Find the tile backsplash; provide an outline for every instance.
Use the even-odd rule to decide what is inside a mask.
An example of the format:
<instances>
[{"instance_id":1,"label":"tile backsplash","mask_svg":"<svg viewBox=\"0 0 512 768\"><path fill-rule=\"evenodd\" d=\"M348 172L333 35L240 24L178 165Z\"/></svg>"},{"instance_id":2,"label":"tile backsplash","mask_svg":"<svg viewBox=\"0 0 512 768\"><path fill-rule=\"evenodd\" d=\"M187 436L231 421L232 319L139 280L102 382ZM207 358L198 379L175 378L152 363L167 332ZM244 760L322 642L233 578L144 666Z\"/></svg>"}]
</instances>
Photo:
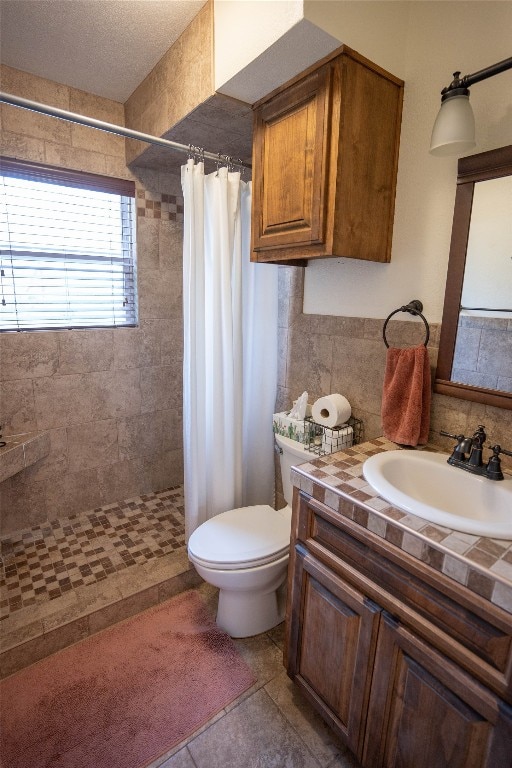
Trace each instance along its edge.
<instances>
[{"instance_id":1,"label":"tile backsplash","mask_svg":"<svg viewBox=\"0 0 512 768\"><path fill-rule=\"evenodd\" d=\"M334 391L343 394L351 403L353 415L362 420L364 425L364 440L372 439L382 435L381 416L381 403L386 355L386 349L382 336L383 319L342 317L302 314L304 268L281 266L279 272L280 307L279 324L279 383L276 411L288 410L294 401L304 390L309 392L309 402ZM431 425L429 441L447 451L451 449L454 441L439 434L441 430L470 435L480 423L485 425L489 441L501 443L503 447L512 449L512 411L462 400L433 393L431 409ZM389 345L405 346L424 342L425 327L421 321L396 320L397 315L391 320L386 330ZM440 331L440 324L431 323L428 347L433 378L437 359ZM503 465L512 469L512 462L505 457ZM424 311L428 321L428 307Z\"/></svg>"}]
</instances>

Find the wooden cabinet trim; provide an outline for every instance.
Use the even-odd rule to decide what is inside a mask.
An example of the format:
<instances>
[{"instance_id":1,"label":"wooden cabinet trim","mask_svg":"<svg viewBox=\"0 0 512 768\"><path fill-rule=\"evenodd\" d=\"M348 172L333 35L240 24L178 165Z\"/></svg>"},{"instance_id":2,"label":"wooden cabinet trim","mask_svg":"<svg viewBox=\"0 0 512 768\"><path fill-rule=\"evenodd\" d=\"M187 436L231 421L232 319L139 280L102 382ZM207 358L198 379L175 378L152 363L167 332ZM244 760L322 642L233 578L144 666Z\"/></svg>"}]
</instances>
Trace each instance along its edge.
<instances>
[{"instance_id":1,"label":"wooden cabinet trim","mask_svg":"<svg viewBox=\"0 0 512 768\"><path fill-rule=\"evenodd\" d=\"M280 248L293 246L293 257L297 258L297 247L319 244L320 250L325 251L325 199L326 195L331 106L331 88L332 72L329 66L316 71L270 101L255 114L254 127L253 166L260 168L253 195L253 220L259 223L253 227L252 250L257 253ZM285 193L282 184L277 191L269 180L270 172L268 154L277 151L269 133L283 122L285 139L290 129L288 123L303 114L311 144L304 149L304 189L302 202L303 214L274 224L268 221L268 210L271 206L269 188L279 197ZM287 152L278 152L288 164ZM314 126L310 125L314 115Z\"/></svg>"},{"instance_id":2,"label":"wooden cabinet trim","mask_svg":"<svg viewBox=\"0 0 512 768\"><path fill-rule=\"evenodd\" d=\"M407 726L403 711L406 706L404 682L408 670L427 689L432 691L432 699L441 706L446 701L448 715L450 709L459 716L459 723L465 727L466 741L457 744L456 736L451 744L448 738L445 744L446 752L438 763L438 753L431 757L440 765L453 765L453 756L458 760L457 765L498 767L505 768L502 742L512 735L512 710L501 702L498 698L434 649L383 612L375 663L375 670L369 706L363 756L363 765L391 768L395 763L399 749L399 729ZM426 712L415 708L419 731L425 728ZM422 756L422 766L432 764L427 754ZM494 753L492 762L488 757ZM419 700L415 707L421 707Z\"/></svg>"},{"instance_id":3,"label":"wooden cabinet trim","mask_svg":"<svg viewBox=\"0 0 512 768\"><path fill-rule=\"evenodd\" d=\"M487 719L495 722L499 712L499 700L488 688L482 685L471 676L443 655L429 643L414 635L409 628L398 622L384 612L382 617L384 628L392 634L394 643L398 644L403 651L412 655L415 650L419 650L423 659L428 660L430 672L437 677L448 677L452 691L461 698L474 709L479 711Z\"/></svg>"},{"instance_id":4,"label":"wooden cabinet trim","mask_svg":"<svg viewBox=\"0 0 512 768\"><path fill-rule=\"evenodd\" d=\"M390 260L391 252L404 82L349 48L343 46L254 104L253 169L253 217L251 259L258 262L288 263L318 258L344 257L385 263ZM289 131L302 138L306 129L300 124L298 106L308 90L314 90L314 83L318 84L314 113L318 119L314 150L315 164L302 162L303 139L294 143L301 150L290 154L294 167L282 167L283 147L289 147ZM280 131L266 123L281 110L289 115L289 129ZM276 168L277 177L287 180L281 188L278 180L268 173L268 167ZM314 201L310 212L309 189L313 189ZM328 78L329 87L320 86L320 78ZM271 129L274 133L273 141L267 135ZM268 161L269 152L274 162Z\"/></svg>"},{"instance_id":5,"label":"wooden cabinet trim","mask_svg":"<svg viewBox=\"0 0 512 768\"><path fill-rule=\"evenodd\" d=\"M404 567L403 563L392 563L382 552L376 555L365 541L354 541L355 537L342 531L338 519L332 520L333 513L323 505L305 496L300 496L298 535L313 555L380 605L404 621L435 646L512 703L511 661L512 657L512 627L510 623L504 628L497 627L492 617L481 617L473 606L461 607L458 601L444 594L438 583L433 588ZM338 536L323 543L315 540L315 514L329 522Z\"/></svg>"},{"instance_id":6,"label":"wooden cabinet trim","mask_svg":"<svg viewBox=\"0 0 512 768\"><path fill-rule=\"evenodd\" d=\"M404 81L373 62L346 45L342 45L303 71L276 88L268 94L267 94L252 105L253 110L257 109L282 91L292 86L318 69L323 66L343 55L351 58L385 78L393 82L400 87L404 87Z\"/></svg>"},{"instance_id":7,"label":"wooden cabinet trim","mask_svg":"<svg viewBox=\"0 0 512 768\"><path fill-rule=\"evenodd\" d=\"M459 641L466 618L468 637L478 642L501 645L500 632L511 633L512 623L508 614L461 587L454 590L448 579L393 545L294 488L285 656L288 673L321 716L357 756L365 768L432 768L509 768L512 752L512 695L506 684L512 662L512 653L499 651L496 656L503 670L496 669ZM452 632L445 616L441 629L435 622L444 611L457 612ZM465 604L459 609L454 603L462 593ZM417 607L414 602L415 589L420 597ZM437 613L434 606L436 595L440 601Z\"/></svg>"},{"instance_id":8,"label":"wooden cabinet trim","mask_svg":"<svg viewBox=\"0 0 512 768\"><path fill-rule=\"evenodd\" d=\"M356 754L360 753L362 742L360 735L364 730L364 722L370 693L371 671L377 645L379 621L381 609L351 585L340 579L298 544L295 553L295 568L291 598L294 605L292 616L293 627L290 633L292 653L289 651L287 669L289 675L306 693L316 708L328 714L331 725ZM343 638L335 632L335 626L329 627L334 638L327 640L319 623L311 626L309 620L309 601L314 593L324 595L325 603L331 606L329 616L342 616L346 633L350 633L353 641L350 654L342 653L338 664L333 664L325 684L330 692L324 700L319 684L315 689L315 675L322 674L323 667L332 660L328 650L332 641ZM320 645L326 653L316 662L314 657L308 660ZM348 634L344 638L344 643L349 644Z\"/></svg>"},{"instance_id":9,"label":"wooden cabinet trim","mask_svg":"<svg viewBox=\"0 0 512 768\"><path fill-rule=\"evenodd\" d=\"M395 564L411 572L419 579L441 591L448 597L476 613L483 619L493 624L501 630L508 632L512 630L512 615L475 593L419 560L371 531L309 496L302 491L298 491L299 506L305 503L334 525L355 539L370 547L373 551L385 557ZM308 528L300 527L300 533ZM354 499L347 499L354 504ZM303 533L300 537L304 542Z\"/></svg>"}]
</instances>

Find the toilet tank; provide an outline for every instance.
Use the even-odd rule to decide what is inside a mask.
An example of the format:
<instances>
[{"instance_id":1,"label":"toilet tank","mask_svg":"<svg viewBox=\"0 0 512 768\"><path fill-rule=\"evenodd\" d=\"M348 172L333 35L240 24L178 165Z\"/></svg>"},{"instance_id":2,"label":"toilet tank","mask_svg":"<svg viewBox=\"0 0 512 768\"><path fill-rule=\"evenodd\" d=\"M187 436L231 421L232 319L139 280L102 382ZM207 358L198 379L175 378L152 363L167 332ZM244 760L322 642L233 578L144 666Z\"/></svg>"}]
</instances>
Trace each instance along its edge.
<instances>
[{"instance_id":1,"label":"toilet tank","mask_svg":"<svg viewBox=\"0 0 512 768\"><path fill-rule=\"evenodd\" d=\"M281 435L275 434L275 439L280 451L280 463L282 480L284 497L288 505L291 507L293 495L293 487L290 479L291 467L311 460L312 456L309 450L302 444L296 441Z\"/></svg>"}]
</instances>

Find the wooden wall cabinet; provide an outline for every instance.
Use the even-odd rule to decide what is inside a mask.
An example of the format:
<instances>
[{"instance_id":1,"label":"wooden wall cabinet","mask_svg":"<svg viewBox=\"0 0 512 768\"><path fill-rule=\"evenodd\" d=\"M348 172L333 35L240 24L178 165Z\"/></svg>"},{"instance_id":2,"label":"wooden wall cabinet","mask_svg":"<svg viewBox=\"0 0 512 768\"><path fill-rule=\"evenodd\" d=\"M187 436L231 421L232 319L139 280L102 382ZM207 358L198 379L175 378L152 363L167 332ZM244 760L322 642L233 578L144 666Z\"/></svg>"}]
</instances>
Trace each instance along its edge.
<instances>
[{"instance_id":1,"label":"wooden wall cabinet","mask_svg":"<svg viewBox=\"0 0 512 768\"><path fill-rule=\"evenodd\" d=\"M512 622L506 613L475 596L457 600L454 590L442 573L431 579L427 574L428 567L404 553L388 555L389 545L305 494L296 492L292 530L292 548L289 584L285 662L289 675L325 720L354 753L365 768L510 768L512 761Z\"/></svg>"},{"instance_id":2,"label":"wooden wall cabinet","mask_svg":"<svg viewBox=\"0 0 512 768\"><path fill-rule=\"evenodd\" d=\"M403 82L345 46L336 52L254 105L253 164L252 261L285 262L330 257L346 257L383 262L390 260L403 91Z\"/></svg>"}]
</instances>

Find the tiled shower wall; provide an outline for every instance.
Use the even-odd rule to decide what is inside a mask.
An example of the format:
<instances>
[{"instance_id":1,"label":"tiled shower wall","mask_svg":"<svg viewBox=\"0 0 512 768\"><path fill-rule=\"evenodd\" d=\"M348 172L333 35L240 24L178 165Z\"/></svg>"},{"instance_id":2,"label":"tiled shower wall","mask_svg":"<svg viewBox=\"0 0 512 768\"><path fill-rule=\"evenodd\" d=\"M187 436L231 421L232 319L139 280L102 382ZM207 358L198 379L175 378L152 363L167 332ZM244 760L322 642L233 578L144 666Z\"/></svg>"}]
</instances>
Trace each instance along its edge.
<instances>
[{"instance_id":1,"label":"tiled shower wall","mask_svg":"<svg viewBox=\"0 0 512 768\"><path fill-rule=\"evenodd\" d=\"M132 129L159 136L164 135L171 127L176 126L185 119L200 105L214 95L213 78L213 1L209 1L201 9L176 41L162 57L148 75L138 86L125 103L126 124ZM149 146L129 139L126 144L127 159L130 163L149 151ZM187 143L191 141L199 145L199 141L194 135L193 139L175 139Z\"/></svg>"},{"instance_id":2,"label":"tiled shower wall","mask_svg":"<svg viewBox=\"0 0 512 768\"><path fill-rule=\"evenodd\" d=\"M0 484L2 532L28 526L49 518L76 513L109 503L179 484L182 480L182 422L181 401L182 379L182 202L179 181L175 176L137 168L135 178L126 165L124 139L5 105L1 106L1 153L8 156L136 180L137 193L137 242L140 327L131 329L115 329L6 333L0 334L0 368L1 390L0 419L4 435L47 429L51 438L51 452L46 458ZM5 67L1 68L3 89L21 96L117 124L124 124L123 105Z\"/></svg>"},{"instance_id":3,"label":"tiled shower wall","mask_svg":"<svg viewBox=\"0 0 512 768\"><path fill-rule=\"evenodd\" d=\"M280 299L279 334L279 385L277 406L279 410L287 409L304 390L309 392L309 403L323 395L333 392L344 394L352 405L353 414L363 421L365 439L371 439L382 435L380 415L386 351L382 335L383 319L340 317L302 314L304 268L282 266L279 271ZM471 435L478 424L485 424L489 440L512 450L512 411L478 404L434 393L432 401L430 441L448 450L453 446L453 440L438 435L441 430L456 434ZM422 322L392 319L386 330L388 344L400 346L423 343L425 336L425 328ZM429 350L432 374L434 378L439 342L440 324L430 324ZM512 462L503 456L503 464L512 467ZM423 312L428 320L428 306Z\"/></svg>"},{"instance_id":4,"label":"tiled shower wall","mask_svg":"<svg viewBox=\"0 0 512 768\"><path fill-rule=\"evenodd\" d=\"M512 320L505 318L499 318L465 315L460 315L454 357L453 380L476 386L512 392L512 345L510 341L512 330Z\"/></svg>"}]
</instances>

